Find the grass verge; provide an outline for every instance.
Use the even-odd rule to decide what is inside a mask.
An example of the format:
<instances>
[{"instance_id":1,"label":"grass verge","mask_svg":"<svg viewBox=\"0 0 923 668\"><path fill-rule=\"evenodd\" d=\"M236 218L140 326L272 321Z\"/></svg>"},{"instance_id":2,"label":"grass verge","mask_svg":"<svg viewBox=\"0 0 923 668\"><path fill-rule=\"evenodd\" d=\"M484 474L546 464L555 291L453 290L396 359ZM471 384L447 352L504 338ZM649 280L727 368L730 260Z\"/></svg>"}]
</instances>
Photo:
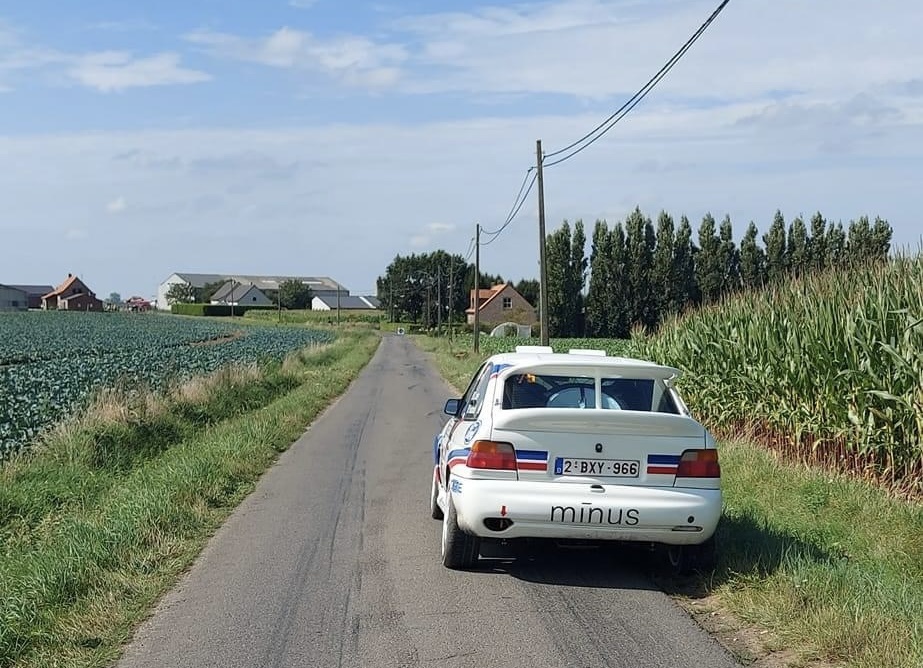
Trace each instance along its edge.
<instances>
[{"instance_id":1,"label":"grass verge","mask_svg":"<svg viewBox=\"0 0 923 668\"><path fill-rule=\"evenodd\" d=\"M136 625L201 550L207 539L252 488L267 466L299 436L314 417L346 388L372 355L379 341L373 332L344 332L335 343L290 357L284 364L186 383L166 397L136 397L130 401L109 400L107 410L92 411L86 419L56 433L44 446L0 469L0 653L1 667L109 666Z\"/></svg>"},{"instance_id":2,"label":"grass verge","mask_svg":"<svg viewBox=\"0 0 923 668\"><path fill-rule=\"evenodd\" d=\"M691 609L696 601L704 601L708 610L726 612L757 630L756 657L778 654L782 665L830 664L860 668L923 667L923 506L892 497L884 490L851 477L787 463L755 444L733 441L722 443L721 456L725 509L719 532L720 557L718 569L692 581L660 583ZM451 348L446 340L414 337L421 348L433 353L436 365L445 378L458 389L464 388L483 356Z\"/></svg>"}]
</instances>

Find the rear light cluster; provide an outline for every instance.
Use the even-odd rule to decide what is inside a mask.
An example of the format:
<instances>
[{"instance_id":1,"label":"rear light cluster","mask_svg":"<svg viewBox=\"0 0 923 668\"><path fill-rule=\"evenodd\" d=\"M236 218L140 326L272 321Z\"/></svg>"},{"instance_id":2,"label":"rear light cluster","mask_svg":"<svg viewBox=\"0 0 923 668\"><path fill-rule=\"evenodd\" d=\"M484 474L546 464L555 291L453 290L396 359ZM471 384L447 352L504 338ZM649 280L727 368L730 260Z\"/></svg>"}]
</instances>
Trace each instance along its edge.
<instances>
[{"instance_id":1,"label":"rear light cluster","mask_svg":"<svg viewBox=\"0 0 923 668\"><path fill-rule=\"evenodd\" d=\"M678 468L676 473L676 477L692 478L720 478L720 467L718 459L718 451L715 449L698 449L694 450L687 450L682 454Z\"/></svg>"},{"instance_id":2,"label":"rear light cluster","mask_svg":"<svg viewBox=\"0 0 923 668\"><path fill-rule=\"evenodd\" d=\"M477 440L472 445L466 463L469 468L479 469L506 470L517 471L517 464L515 450L512 444L504 442L497 442L486 440Z\"/></svg>"}]
</instances>

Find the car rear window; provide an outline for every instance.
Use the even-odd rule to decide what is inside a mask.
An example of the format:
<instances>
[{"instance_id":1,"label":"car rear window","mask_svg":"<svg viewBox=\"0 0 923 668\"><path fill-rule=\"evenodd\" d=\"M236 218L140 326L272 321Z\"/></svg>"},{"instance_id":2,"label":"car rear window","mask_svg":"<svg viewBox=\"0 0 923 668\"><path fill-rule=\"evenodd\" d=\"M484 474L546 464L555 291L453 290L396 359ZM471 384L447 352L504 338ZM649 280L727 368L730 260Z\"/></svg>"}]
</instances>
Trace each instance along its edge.
<instances>
[{"instance_id":1,"label":"car rear window","mask_svg":"<svg viewBox=\"0 0 923 668\"><path fill-rule=\"evenodd\" d=\"M504 383L502 409L515 409L541 407L554 408L596 408L596 381L593 377L550 375L522 373L510 376ZM646 378L638 379L618 377L614 378L602 378L600 383L601 395L600 407L604 409L642 411L678 414L679 410L670 393L662 381Z\"/></svg>"}]
</instances>

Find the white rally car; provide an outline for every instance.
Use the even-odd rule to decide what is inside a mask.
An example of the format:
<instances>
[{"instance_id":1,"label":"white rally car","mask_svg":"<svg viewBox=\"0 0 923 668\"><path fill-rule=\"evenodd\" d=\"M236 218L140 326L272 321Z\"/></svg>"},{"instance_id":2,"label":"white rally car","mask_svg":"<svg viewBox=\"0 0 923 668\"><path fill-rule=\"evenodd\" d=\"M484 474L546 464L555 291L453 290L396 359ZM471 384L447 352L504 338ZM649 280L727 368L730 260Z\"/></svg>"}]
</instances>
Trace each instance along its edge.
<instances>
[{"instance_id":1,"label":"white rally car","mask_svg":"<svg viewBox=\"0 0 923 668\"><path fill-rule=\"evenodd\" d=\"M448 568L461 569L476 565L483 546L521 539L632 541L658 546L673 569L709 568L714 557L714 535L722 510L718 455L714 438L695 420L671 384L680 373L675 369L640 360L606 356L605 351L571 350L569 354L555 354L550 347L518 346L515 352L489 357L475 374L462 398L448 400L444 410L451 417L435 439L431 505L432 518L442 520L442 561Z\"/></svg>"}]
</instances>

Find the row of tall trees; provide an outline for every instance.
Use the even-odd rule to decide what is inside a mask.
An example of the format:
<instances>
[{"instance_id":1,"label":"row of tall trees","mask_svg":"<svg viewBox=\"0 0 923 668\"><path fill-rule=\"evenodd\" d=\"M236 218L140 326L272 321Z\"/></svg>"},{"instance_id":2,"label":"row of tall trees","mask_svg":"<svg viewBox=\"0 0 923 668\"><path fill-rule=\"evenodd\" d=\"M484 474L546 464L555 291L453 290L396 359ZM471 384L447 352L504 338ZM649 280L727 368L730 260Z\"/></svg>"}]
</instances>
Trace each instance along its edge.
<instances>
[{"instance_id":1,"label":"row of tall trees","mask_svg":"<svg viewBox=\"0 0 923 668\"><path fill-rule=\"evenodd\" d=\"M694 242L692 226L684 215L677 226L669 213L661 212L655 224L638 209L610 228L606 221L595 222L589 260L584 255L585 236L581 220L573 228L566 222L547 238L549 294L549 332L551 336L572 336L627 337L634 324L654 330L665 317L699 305L713 303L728 294L746 288L758 288L784 279L851 263L863 263L884 260L890 251L892 229L885 220L861 217L844 228L842 223L829 223L819 212L807 223L799 216L788 225L778 210L768 231L761 238L755 223L750 222L738 248L732 224L728 215L718 224L710 213L703 217ZM582 289L589 270L589 286L584 298Z\"/></svg>"}]
</instances>

